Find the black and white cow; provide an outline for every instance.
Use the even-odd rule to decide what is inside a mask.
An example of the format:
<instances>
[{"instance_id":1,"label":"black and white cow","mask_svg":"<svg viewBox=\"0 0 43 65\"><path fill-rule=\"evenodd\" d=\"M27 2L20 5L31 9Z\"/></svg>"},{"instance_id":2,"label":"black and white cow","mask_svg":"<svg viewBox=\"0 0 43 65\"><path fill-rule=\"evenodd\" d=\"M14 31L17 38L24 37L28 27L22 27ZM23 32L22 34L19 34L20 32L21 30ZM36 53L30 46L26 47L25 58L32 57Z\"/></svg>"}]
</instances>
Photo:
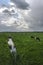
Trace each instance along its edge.
<instances>
[{"instance_id":1,"label":"black and white cow","mask_svg":"<svg viewBox=\"0 0 43 65\"><path fill-rule=\"evenodd\" d=\"M8 40L8 45L11 53L14 53L12 52L16 53L16 48L13 41L11 37L9 37Z\"/></svg>"},{"instance_id":2,"label":"black and white cow","mask_svg":"<svg viewBox=\"0 0 43 65\"><path fill-rule=\"evenodd\" d=\"M40 41L40 38L39 37L35 37L36 40L39 41Z\"/></svg>"},{"instance_id":3,"label":"black and white cow","mask_svg":"<svg viewBox=\"0 0 43 65\"><path fill-rule=\"evenodd\" d=\"M31 38L34 38L34 36L31 36Z\"/></svg>"}]
</instances>

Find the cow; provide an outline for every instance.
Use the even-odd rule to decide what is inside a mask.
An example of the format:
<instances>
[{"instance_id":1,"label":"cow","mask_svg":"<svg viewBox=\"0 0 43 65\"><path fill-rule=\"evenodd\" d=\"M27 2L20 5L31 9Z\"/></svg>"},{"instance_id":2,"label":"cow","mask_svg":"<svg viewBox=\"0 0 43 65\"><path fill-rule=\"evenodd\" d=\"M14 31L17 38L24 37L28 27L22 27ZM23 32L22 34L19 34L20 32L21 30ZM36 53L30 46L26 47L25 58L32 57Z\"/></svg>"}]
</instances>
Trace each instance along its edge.
<instances>
[{"instance_id":1,"label":"cow","mask_svg":"<svg viewBox=\"0 0 43 65\"><path fill-rule=\"evenodd\" d=\"M34 38L34 36L31 36L31 38Z\"/></svg>"},{"instance_id":2,"label":"cow","mask_svg":"<svg viewBox=\"0 0 43 65\"><path fill-rule=\"evenodd\" d=\"M39 37L35 37L36 40L39 41L40 41L40 38Z\"/></svg>"},{"instance_id":3,"label":"cow","mask_svg":"<svg viewBox=\"0 0 43 65\"><path fill-rule=\"evenodd\" d=\"M14 56L15 62L16 64L16 60L17 52L16 47L12 39L12 37L9 37L8 39L8 43L9 49L12 55L13 58ZM13 61L13 63L14 63L14 62Z\"/></svg>"},{"instance_id":4,"label":"cow","mask_svg":"<svg viewBox=\"0 0 43 65\"><path fill-rule=\"evenodd\" d=\"M8 45L11 53L16 53L16 47L11 37L9 37L8 40Z\"/></svg>"}]
</instances>

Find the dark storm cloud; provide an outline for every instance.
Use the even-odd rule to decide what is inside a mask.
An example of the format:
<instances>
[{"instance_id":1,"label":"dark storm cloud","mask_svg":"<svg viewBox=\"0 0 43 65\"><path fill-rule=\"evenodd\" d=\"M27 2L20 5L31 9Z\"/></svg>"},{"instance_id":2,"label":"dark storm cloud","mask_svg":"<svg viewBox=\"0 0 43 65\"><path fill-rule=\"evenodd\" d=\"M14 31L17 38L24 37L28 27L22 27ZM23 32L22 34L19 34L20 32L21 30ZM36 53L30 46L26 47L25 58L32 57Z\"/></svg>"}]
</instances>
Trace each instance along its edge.
<instances>
[{"instance_id":1,"label":"dark storm cloud","mask_svg":"<svg viewBox=\"0 0 43 65\"><path fill-rule=\"evenodd\" d=\"M3 9L3 13L13 14L12 13L14 14L15 12L16 11L12 9L11 12L9 9L5 9L4 11Z\"/></svg>"},{"instance_id":2,"label":"dark storm cloud","mask_svg":"<svg viewBox=\"0 0 43 65\"><path fill-rule=\"evenodd\" d=\"M30 30L37 31L43 31L43 0L32 0L32 3L29 3L31 7L31 11L32 10L25 19L26 19L27 23L29 24L30 22L29 28Z\"/></svg>"},{"instance_id":3,"label":"dark storm cloud","mask_svg":"<svg viewBox=\"0 0 43 65\"><path fill-rule=\"evenodd\" d=\"M43 30L43 0L35 0L33 6L32 12L32 16L35 20L36 21L34 27L35 27L34 31L35 29L42 30ZM34 23L34 22L33 21L33 23Z\"/></svg>"},{"instance_id":4,"label":"dark storm cloud","mask_svg":"<svg viewBox=\"0 0 43 65\"><path fill-rule=\"evenodd\" d=\"M15 12L17 11L12 9L11 12L9 9L5 9L4 11L3 9L3 14L7 16L5 17L9 16L7 17L12 17L16 18L20 15L19 14Z\"/></svg>"},{"instance_id":5,"label":"dark storm cloud","mask_svg":"<svg viewBox=\"0 0 43 65\"><path fill-rule=\"evenodd\" d=\"M6 9L2 12L4 13L8 13L9 15L10 11L7 9Z\"/></svg>"},{"instance_id":6,"label":"dark storm cloud","mask_svg":"<svg viewBox=\"0 0 43 65\"><path fill-rule=\"evenodd\" d=\"M15 3L16 6L21 9L25 9L24 10L29 8L29 4L24 0L10 0L14 3Z\"/></svg>"}]
</instances>

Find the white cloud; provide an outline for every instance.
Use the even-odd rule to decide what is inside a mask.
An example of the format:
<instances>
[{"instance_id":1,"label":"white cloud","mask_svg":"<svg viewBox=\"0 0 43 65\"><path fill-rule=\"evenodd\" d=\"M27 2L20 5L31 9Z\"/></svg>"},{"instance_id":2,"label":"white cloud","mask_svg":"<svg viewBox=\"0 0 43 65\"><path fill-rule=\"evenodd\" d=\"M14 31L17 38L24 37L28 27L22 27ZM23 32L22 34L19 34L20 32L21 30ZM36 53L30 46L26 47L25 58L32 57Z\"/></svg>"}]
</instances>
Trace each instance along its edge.
<instances>
[{"instance_id":1,"label":"white cloud","mask_svg":"<svg viewBox=\"0 0 43 65\"><path fill-rule=\"evenodd\" d=\"M30 22L29 25L27 21L26 23L25 17L31 12L31 9L27 10L25 10L17 8L15 4L11 2L9 2L9 7L3 7L0 9L0 13L2 17L1 18L2 18L1 20L0 18L1 22L2 27L3 25L7 27L12 27L14 29L18 28L16 29L20 30L28 30L29 28ZM14 27L15 27L16 28L14 28ZM12 30L11 29L11 31L12 31Z\"/></svg>"},{"instance_id":2,"label":"white cloud","mask_svg":"<svg viewBox=\"0 0 43 65\"><path fill-rule=\"evenodd\" d=\"M16 18L13 16L10 17L10 16L8 18L5 19L4 17L4 20L1 21L1 24L5 25L5 26L13 26L14 27L15 26L16 27L17 26L18 29L22 28L22 29L28 29L28 24L26 22L23 15L25 15L25 14L23 14L25 11L21 13L21 10L18 10L16 8L13 7L8 9L10 11L14 10L15 12L13 14L16 14ZM27 12L27 11L26 11ZM12 13L11 13L12 14ZM5 15L5 14L4 15ZM18 16L17 16L18 15Z\"/></svg>"},{"instance_id":3,"label":"white cloud","mask_svg":"<svg viewBox=\"0 0 43 65\"><path fill-rule=\"evenodd\" d=\"M19 20L12 17L11 17L7 20L1 21L1 25L2 24L6 26L14 26L12 27L16 26L15 27L17 26L17 28L21 28L26 29L28 28L28 24L23 20Z\"/></svg>"},{"instance_id":4,"label":"white cloud","mask_svg":"<svg viewBox=\"0 0 43 65\"><path fill-rule=\"evenodd\" d=\"M4 24L6 26L12 26L14 22L14 18L9 19L11 18L7 19L9 20L1 21L1 24Z\"/></svg>"},{"instance_id":5,"label":"white cloud","mask_svg":"<svg viewBox=\"0 0 43 65\"><path fill-rule=\"evenodd\" d=\"M14 6L15 4L11 2L9 2L9 5Z\"/></svg>"},{"instance_id":6,"label":"white cloud","mask_svg":"<svg viewBox=\"0 0 43 65\"><path fill-rule=\"evenodd\" d=\"M0 8L0 13L3 13L4 10L9 8L5 7L2 7L4 8Z\"/></svg>"},{"instance_id":7,"label":"white cloud","mask_svg":"<svg viewBox=\"0 0 43 65\"><path fill-rule=\"evenodd\" d=\"M19 26L16 28L23 28L27 29L28 27L28 22L27 24L24 18L24 16L26 16L28 14L29 10L23 10L17 9L17 8L13 6L13 7L8 8L6 7L1 9L2 14L3 13L2 16L4 14L4 18L1 22L1 24L5 25L6 26L16 26L14 25ZM5 17L5 14L9 15L8 14L4 12L4 13L2 12L5 11L8 10L10 13L11 14L13 15L8 16L8 19L6 15ZM12 9L14 12L12 13ZM11 4L13 4L12 2ZM16 17L15 18L15 16L16 16ZM16 23L16 24L15 25L15 23Z\"/></svg>"}]
</instances>

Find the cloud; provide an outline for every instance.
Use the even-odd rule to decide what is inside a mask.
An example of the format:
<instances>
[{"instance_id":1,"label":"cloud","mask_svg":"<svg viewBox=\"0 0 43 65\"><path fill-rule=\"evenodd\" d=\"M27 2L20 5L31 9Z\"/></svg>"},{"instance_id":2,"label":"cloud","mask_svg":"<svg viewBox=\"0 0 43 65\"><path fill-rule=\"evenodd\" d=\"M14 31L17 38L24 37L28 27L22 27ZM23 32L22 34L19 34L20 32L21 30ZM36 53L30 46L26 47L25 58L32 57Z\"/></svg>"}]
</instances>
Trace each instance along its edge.
<instances>
[{"instance_id":1,"label":"cloud","mask_svg":"<svg viewBox=\"0 0 43 65\"><path fill-rule=\"evenodd\" d=\"M29 9L29 4L24 0L11 0L14 4L15 2L16 7L24 10L27 9Z\"/></svg>"},{"instance_id":2,"label":"cloud","mask_svg":"<svg viewBox=\"0 0 43 65\"><path fill-rule=\"evenodd\" d=\"M27 30L28 29L28 25L25 20L24 17L24 16L28 14L27 11L28 10L23 10L26 9L27 7L27 4L26 6L24 5L28 3L25 2L23 6L24 8L24 9L21 7L22 5L19 7L21 8L17 8L15 4L16 3L14 3L10 1L9 3L9 7L5 5L2 3L0 10L0 25L1 23L0 27L3 28L7 27L5 28L8 30L7 28L10 28L8 29L12 31L12 29L15 30L16 29L20 31L21 30L22 31L23 30ZM21 5L24 1L22 2L21 0ZM2 6L3 4L4 6L5 7ZM22 8L22 10L20 9ZM2 25L2 26L1 27L1 25ZM12 27L12 28L11 29L11 27ZM6 29L4 29L4 30L5 30ZM25 8L25 7L26 7L26 8ZM4 27L3 27L3 26L4 26Z\"/></svg>"},{"instance_id":3,"label":"cloud","mask_svg":"<svg viewBox=\"0 0 43 65\"><path fill-rule=\"evenodd\" d=\"M29 29L27 30L36 31L43 31L43 0L32 0L32 3L29 3L31 7L31 13L30 11L26 17L25 15L25 20L28 24L29 25Z\"/></svg>"},{"instance_id":4,"label":"cloud","mask_svg":"<svg viewBox=\"0 0 43 65\"><path fill-rule=\"evenodd\" d=\"M9 6L4 6L4 7L3 6L0 7L0 31L43 31L43 0L32 0L32 2L30 2L30 0L27 0L27 2L26 2L26 0L12 0L9 2ZM31 8L29 8L29 5L31 6ZM28 4L28 6L26 4ZM29 1L29 2L28 1ZM28 3L27 2L28 2ZM29 4L28 4L29 3ZM29 9L28 8L29 8Z\"/></svg>"},{"instance_id":5,"label":"cloud","mask_svg":"<svg viewBox=\"0 0 43 65\"><path fill-rule=\"evenodd\" d=\"M7 10L7 7L3 7L1 8L0 9L0 13L3 13L3 11Z\"/></svg>"},{"instance_id":6,"label":"cloud","mask_svg":"<svg viewBox=\"0 0 43 65\"><path fill-rule=\"evenodd\" d=\"M18 10L15 7L8 8L7 7L3 9L2 14L0 16L2 18L0 20L2 26L4 25L4 27L8 28L8 27L11 28L11 31L12 31L12 28L13 28L13 30L18 29L19 30L21 29L21 30L25 30L28 29L28 24L26 22L24 18L24 16L23 16L24 14L23 15L24 11L21 12L21 10L18 9ZM13 27L11 28L11 27ZM14 27L16 27L14 28ZM27 11L26 11L27 12Z\"/></svg>"},{"instance_id":7,"label":"cloud","mask_svg":"<svg viewBox=\"0 0 43 65\"><path fill-rule=\"evenodd\" d=\"M28 24L22 19L18 19L13 17L9 17L8 19L5 19L1 21L1 24L6 26L9 27L13 26L14 28L14 26L18 28L26 28L27 29L28 28Z\"/></svg>"}]
</instances>

